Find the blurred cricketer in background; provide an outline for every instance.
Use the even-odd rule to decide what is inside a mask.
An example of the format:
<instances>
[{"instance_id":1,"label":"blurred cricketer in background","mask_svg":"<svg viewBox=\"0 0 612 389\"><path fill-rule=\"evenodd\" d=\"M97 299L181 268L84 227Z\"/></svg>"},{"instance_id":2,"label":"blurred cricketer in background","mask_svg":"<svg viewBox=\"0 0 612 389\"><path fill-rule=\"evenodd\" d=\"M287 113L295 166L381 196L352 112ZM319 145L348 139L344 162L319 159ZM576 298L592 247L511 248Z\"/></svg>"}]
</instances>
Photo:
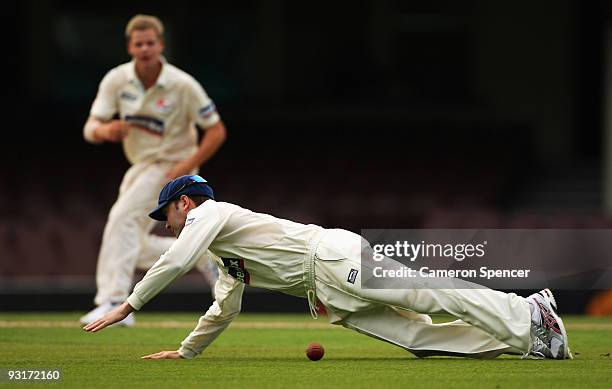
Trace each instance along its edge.
<instances>
[{"instance_id":1,"label":"blurred cricketer in background","mask_svg":"<svg viewBox=\"0 0 612 389\"><path fill-rule=\"evenodd\" d=\"M136 15L128 23L126 29L127 49L133 61L118 66L108 72L101 82L84 129L84 137L89 143L122 142L125 154L132 166L125 174L119 190L119 195L110 212L104 231L98 259L96 276L97 288L95 303L98 307L82 317L81 322L86 324L98 319L127 297L132 287L132 280L136 267L149 268L170 246L175 238L150 235L155 223L146 217L147 213L155 204L157 192L170 180L182 175L196 173L200 166L212 157L226 139L226 131L213 103L199 83L188 74L166 62L162 55L164 47L163 25L157 17L146 15ZM205 255L195 266L207 277L212 288L217 278L216 267ZM196 125L207 132L198 147ZM132 314L123 321L122 325L132 325L135 319Z\"/></svg>"},{"instance_id":2,"label":"blurred cricketer in background","mask_svg":"<svg viewBox=\"0 0 612 389\"><path fill-rule=\"evenodd\" d=\"M251 211L229 203L215 201L212 188L201 176L182 176L165 185L160 194L157 208L149 214L153 219L166 221L166 226L179 238L147 273L124 303L100 319L84 327L86 331L95 332L123 319L134 310L138 310L175 280L190 270L207 249L215 254L220 271L215 290L215 301L177 350L161 352L144 357L150 359L192 358L201 353L230 323L239 313L245 284L283 292L292 295L307 298L313 317L317 316L316 304L319 300L325 307L331 322L402 347L420 357L435 355L449 355L479 358L491 358L504 353L558 359L571 358L566 331L560 318L555 312L556 304L551 292L547 289L526 298L489 289L419 289L408 279L404 289L361 289L361 251L370 245L358 235L342 229L325 229L316 225L306 225ZM449 323L433 324L427 313L447 313L459 319Z\"/></svg>"}]
</instances>

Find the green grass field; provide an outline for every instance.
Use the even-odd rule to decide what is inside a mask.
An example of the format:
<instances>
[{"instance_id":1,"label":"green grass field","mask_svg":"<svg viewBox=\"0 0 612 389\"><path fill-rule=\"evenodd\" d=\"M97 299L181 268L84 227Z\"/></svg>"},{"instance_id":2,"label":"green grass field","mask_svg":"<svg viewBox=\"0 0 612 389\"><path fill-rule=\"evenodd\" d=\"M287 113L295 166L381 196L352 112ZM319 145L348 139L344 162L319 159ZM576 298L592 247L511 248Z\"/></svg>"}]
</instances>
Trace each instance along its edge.
<instances>
[{"instance_id":1,"label":"green grass field","mask_svg":"<svg viewBox=\"0 0 612 389\"><path fill-rule=\"evenodd\" d=\"M612 388L612 318L602 319L573 316L565 319L575 359L570 361L522 360L513 355L485 361L456 358L437 358L417 359L402 349L340 327L327 325L325 316L314 322L308 315L265 315L243 314L200 356L193 360L141 360L140 356L163 350L174 350L195 324L199 313L139 313L136 328L110 328L96 334L84 333L76 323L80 313L38 313L18 314L0 314L0 368L41 369L63 369L63 380L58 384L18 384L22 387L48 385L85 388L92 387L233 387L250 388L267 387L290 388L384 388L395 387L418 388L564 388L573 387ZM303 350L313 340L325 346L325 358L316 362L308 361Z\"/></svg>"}]
</instances>

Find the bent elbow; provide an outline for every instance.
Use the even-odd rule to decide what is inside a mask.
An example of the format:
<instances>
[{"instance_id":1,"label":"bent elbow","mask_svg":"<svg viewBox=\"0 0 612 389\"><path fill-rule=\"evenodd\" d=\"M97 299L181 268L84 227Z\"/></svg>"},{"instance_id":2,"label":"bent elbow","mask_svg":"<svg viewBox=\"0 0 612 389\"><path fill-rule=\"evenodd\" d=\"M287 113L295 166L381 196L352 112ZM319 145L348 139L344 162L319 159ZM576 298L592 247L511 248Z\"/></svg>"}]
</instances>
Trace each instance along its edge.
<instances>
[{"instance_id":1,"label":"bent elbow","mask_svg":"<svg viewBox=\"0 0 612 389\"><path fill-rule=\"evenodd\" d=\"M98 144L103 142L96 137L95 133L96 129L101 123L100 121L92 117L89 117L83 128L83 137L86 142L93 144Z\"/></svg>"},{"instance_id":2,"label":"bent elbow","mask_svg":"<svg viewBox=\"0 0 612 389\"><path fill-rule=\"evenodd\" d=\"M223 122L220 122L215 133L217 139L219 144L223 144L226 141L227 137L227 130Z\"/></svg>"}]
</instances>

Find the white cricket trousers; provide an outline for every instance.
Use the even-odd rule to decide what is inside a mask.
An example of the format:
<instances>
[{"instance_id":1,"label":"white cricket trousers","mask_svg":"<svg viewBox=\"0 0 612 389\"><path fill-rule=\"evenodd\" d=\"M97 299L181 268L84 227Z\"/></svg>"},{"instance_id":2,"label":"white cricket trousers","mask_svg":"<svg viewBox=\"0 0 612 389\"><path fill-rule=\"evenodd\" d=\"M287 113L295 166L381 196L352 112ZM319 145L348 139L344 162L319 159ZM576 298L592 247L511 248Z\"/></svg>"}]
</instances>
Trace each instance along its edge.
<instances>
[{"instance_id":1,"label":"white cricket trousers","mask_svg":"<svg viewBox=\"0 0 612 389\"><path fill-rule=\"evenodd\" d=\"M421 289L407 277L404 289L361 289L361 249L362 239L359 235L343 230L327 230L317 247L314 261L317 298L326 306L331 322L399 346L420 357L435 355L451 355L476 358L493 358L504 353L521 354L529 351L531 339L530 333L531 319L529 304L524 298L512 293L504 293L489 289ZM427 314L446 313L458 319L449 323L433 324ZM348 282L352 268L359 271L354 283Z\"/></svg>"},{"instance_id":2,"label":"white cricket trousers","mask_svg":"<svg viewBox=\"0 0 612 389\"><path fill-rule=\"evenodd\" d=\"M161 190L168 181L165 174L172 166L173 162L159 162L135 164L129 168L123 178L119 191L118 197L111 209L105 226L98 258L96 274L97 292L94 302L97 306L107 302L120 302L125 301L132 289L133 278L136 268L147 269L151 267L176 239L172 237L164 237L151 234L156 222L148 217L148 213L157 206L158 197ZM196 265L197 269L206 274L210 263L204 254ZM208 280L210 285L213 280Z\"/></svg>"}]
</instances>

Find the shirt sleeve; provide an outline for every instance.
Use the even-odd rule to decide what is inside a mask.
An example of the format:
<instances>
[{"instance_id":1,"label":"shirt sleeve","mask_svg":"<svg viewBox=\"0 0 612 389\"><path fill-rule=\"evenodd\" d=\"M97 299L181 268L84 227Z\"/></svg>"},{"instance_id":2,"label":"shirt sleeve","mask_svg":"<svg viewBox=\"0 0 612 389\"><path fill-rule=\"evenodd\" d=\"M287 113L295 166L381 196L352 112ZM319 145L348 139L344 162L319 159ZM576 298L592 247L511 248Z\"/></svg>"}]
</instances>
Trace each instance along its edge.
<instances>
[{"instance_id":1,"label":"shirt sleeve","mask_svg":"<svg viewBox=\"0 0 612 389\"><path fill-rule=\"evenodd\" d=\"M201 316L196 327L185 339L181 344L179 350L179 354L184 358L189 359L193 358L199 354L207 347L225 330L239 313L241 308L242 295L245 287L243 283L230 276L225 269L221 269L218 280L215 286L215 300L204 316Z\"/></svg>"},{"instance_id":2,"label":"shirt sleeve","mask_svg":"<svg viewBox=\"0 0 612 389\"><path fill-rule=\"evenodd\" d=\"M117 70L112 70L107 73L100 83L97 94L90 111L90 115L103 121L110 120L118 111L118 102L116 97L117 83Z\"/></svg>"},{"instance_id":3,"label":"shirt sleeve","mask_svg":"<svg viewBox=\"0 0 612 389\"><path fill-rule=\"evenodd\" d=\"M179 277L185 274L194 267L199 258L198 254L206 251L222 228L224 223L221 219L218 208L213 204L207 204L208 200L199 207L189 212L187 216L186 223L178 238L169 249L147 272L141 281L136 284L132 293L127 300L134 309L139 310L149 301Z\"/></svg>"},{"instance_id":4,"label":"shirt sleeve","mask_svg":"<svg viewBox=\"0 0 612 389\"><path fill-rule=\"evenodd\" d=\"M199 126L203 128L209 128L216 124L220 121L220 117L218 113L214 102L209 97L206 92L197 81L193 80L192 86L189 92L190 96L188 100L189 104L189 110L192 120Z\"/></svg>"}]
</instances>

